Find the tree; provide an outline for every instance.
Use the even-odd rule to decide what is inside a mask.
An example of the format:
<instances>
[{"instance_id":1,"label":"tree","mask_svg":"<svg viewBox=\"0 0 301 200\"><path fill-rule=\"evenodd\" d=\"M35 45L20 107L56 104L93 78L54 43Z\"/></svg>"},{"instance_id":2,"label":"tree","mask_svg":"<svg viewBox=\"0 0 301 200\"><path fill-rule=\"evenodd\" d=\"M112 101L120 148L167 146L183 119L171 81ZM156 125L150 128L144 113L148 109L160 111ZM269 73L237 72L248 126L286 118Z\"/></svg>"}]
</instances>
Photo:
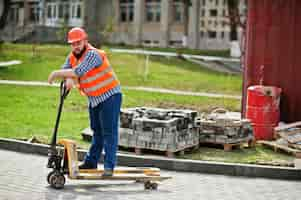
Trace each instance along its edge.
<instances>
[{"instance_id":1,"label":"tree","mask_svg":"<svg viewBox=\"0 0 301 200\"><path fill-rule=\"evenodd\" d=\"M0 0L0 30L3 29L6 23L6 18L7 18L10 5L10 0Z\"/></svg>"},{"instance_id":2,"label":"tree","mask_svg":"<svg viewBox=\"0 0 301 200\"><path fill-rule=\"evenodd\" d=\"M237 28L240 23L239 8L239 0L228 0L227 2L228 8L228 12L230 24L230 41L238 41Z\"/></svg>"},{"instance_id":3,"label":"tree","mask_svg":"<svg viewBox=\"0 0 301 200\"><path fill-rule=\"evenodd\" d=\"M69 15L67 14L65 14L62 21L60 21L60 28L56 31L56 35L58 39L62 42L63 42L67 39L66 38L69 28Z\"/></svg>"},{"instance_id":4,"label":"tree","mask_svg":"<svg viewBox=\"0 0 301 200\"><path fill-rule=\"evenodd\" d=\"M247 0L228 0L227 2L228 10L228 14L230 30L230 35L231 47L230 52L231 56L236 57L241 57L243 50L242 46L244 42L243 39L241 41L239 44L238 40L238 27L242 28L242 39L243 38L244 38L244 34L246 25L246 21L243 22L239 10L239 5L240 1L244 1L244 2L247 6Z\"/></svg>"},{"instance_id":5,"label":"tree","mask_svg":"<svg viewBox=\"0 0 301 200\"><path fill-rule=\"evenodd\" d=\"M115 26L114 22L114 18L112 17L108 17L105 26L101 32L100 30L101 37L102 35L102 40L101 44L104 44L109 43L110 38L112 34L114 31L114 26Z\"/></svg>"},{"instance_id":6,"label":"tree","mask_svg":"<svg viewBox=\"0 0 301 200\"><path fill-rule=\"evenodd\" d=\"M6 19L8 15L10 4L10 0L0 0L0 53L2 50L2 44L3 44L1 36L2 34L1 35L1 30L5 27L6 21L7 23Z\"/></svg>"}]
</instances>

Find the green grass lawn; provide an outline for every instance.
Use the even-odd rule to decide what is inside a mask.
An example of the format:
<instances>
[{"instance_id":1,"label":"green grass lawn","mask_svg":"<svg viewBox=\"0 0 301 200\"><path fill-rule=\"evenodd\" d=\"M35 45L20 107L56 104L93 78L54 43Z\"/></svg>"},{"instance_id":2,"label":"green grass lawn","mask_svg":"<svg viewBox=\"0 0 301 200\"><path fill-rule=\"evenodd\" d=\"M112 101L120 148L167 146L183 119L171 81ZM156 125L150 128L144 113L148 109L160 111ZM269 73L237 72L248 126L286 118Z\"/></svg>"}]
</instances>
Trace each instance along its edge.
<instances>
[{"instance_id":1,"label":"green grass lawn","mask_svg":"<svg viewBox=\"0 0 301 200\"><path fill-rule=\"evenodd\" d=\"M29 138L33 136L48 139L53 129L59 101L59 88L49 87L0 85L0 114L0 137L23 138ZM145 106L167 108L189 108L197 110L210 110L217 106L223 106L229 109L235 109L235 106L240 104L238 100L227 100L190 96L180 96L168 94L153 93L138 91L123 90L123 108L139 106ZM60 130L62 131L65 137L72 139L80 139L80 131L89 126L87 110L87 102L86 98L79 95L78 91L75 88L69 95L65 102L64 109L61 121L63 125Z\"/></svg>"},{"instance_id":2,"label":"green grass lawn","mask_svg":"<svg viewBox=\"0 0 301 200\"><path fill-rule=\"evenodd\" d=\"M20 139L27 139L34 137L44 143L49 143L52 135L56 117L59 100L59 88L47 87L32 87L5 85L0 85L0 122L0 137ZM140 106L167 107L201 109L210 109L209 107L228 105L238 105L237 100L225 100L201 97L169 95L137 91L124 90L123 104L122 108ZM259 146L255 148L245 149L236 149L230 152L226 152L221 149L203 147L198 150L180 157L190 159L216 161L240 163L246 163L275 162L280 163L291 162L293 157L276 153ZM80 96L75 89L69 95L65 101L64 107L61 118L58 137L76 140L81 148L87 148L89 144L83 141L80 132L89 125L87 110L87 103L85 97Z\"/></svg>"},{"instance_id":3,"label":"green grass lawn","mask_svg":"<svg viewBox=\"0 0 301 200\"><path fill-rule=\"evenodd\" d=\"M150 57L149 72L145 77L145 56L112 53L108 52L111 62L123 86L144 86L203 92L215 92L240 95L241 91L241 77L222 74L203 69L199 66L177 59L170 59L162 57ZM34 137L45 143L49 143L55 122L59 97L59 89L51 87L31 87L7 85L0 85L0 137L23 139ZM69 51L69 47L61 45L44 45L4 44L0 53L0 61L15 60L21 60L23 64L5 68L0 68L0 79L17 80L46 81L49 73L53 70L60 67ZM223 99L155 93L127 90L123 90L123 108L141 106L146 106L166 108L186 108L196 110L200 112L209 111L217 107L223 107L232 111L240 111L240 100ZM227 152L213 148L202 148L195 152L183 156L183 158L229 162L252 163L263 161L287 162L292 160L291 156L275 153L258 146L256 148L239 150ZM80 131L89 126L86 99L73 90L66 100L59 128L59 138L66 138L76 140L82 148L87 148L88 143L82 141Z\"/></svg>"},{"instance_id":4,"label":"green grass lawn","mask_svg":"<svg viewBox=\"0 0 301 200\"><path fill-rule=\"evenodd\" d=\"M149 62L148 73L145 73L145 56L141 55L133 55L110 52L108 48L104 48L107 50L112 65L122 85L129 86L144 86L192 91L222 93L241 95L242 81L241 76L235 75L227 75L204 69L198 65L180 59L151 56ZM31 80L46 81L49 73L53 70L60 68L69 52L69 46L57 45L42 45L8 44L4 44L0 53L0 61L13 60L19 59L24 63L12 67L0 69L0 79L21 80Z\"/></svg>"},{"instance_id":5,"label":"green grass lawn","mask_svg":"<svg viewBox=\"0 0 301 200\"><path fill-rule=\"evenodd\" d=\"M230 152L225 152L222 147L218 148L201 147L197 150L183 156L178 157L183 158L197 160L201 160L212 161L232 163L256 164L284 165L284 166L293 164L294 156L289 156L283 153L277 153L270 149L268 149L260 145L257 145L253 148L247 148L235 149Z\"/></svg>"}]
</instances>

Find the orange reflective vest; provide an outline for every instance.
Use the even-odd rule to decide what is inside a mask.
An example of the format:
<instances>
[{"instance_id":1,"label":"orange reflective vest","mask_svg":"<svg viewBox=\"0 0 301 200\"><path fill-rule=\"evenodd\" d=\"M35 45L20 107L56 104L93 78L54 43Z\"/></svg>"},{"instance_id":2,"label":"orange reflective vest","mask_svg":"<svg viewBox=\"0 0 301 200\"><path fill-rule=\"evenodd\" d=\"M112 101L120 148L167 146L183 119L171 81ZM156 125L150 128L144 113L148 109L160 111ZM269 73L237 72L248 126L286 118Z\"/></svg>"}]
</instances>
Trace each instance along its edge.
<instances>
[{"instance_id":1,"label":"orange reflective vest","mask_svg":"<svg viewBox=\"0 0 301 200\"><path fill-rule=\"evenodd\" d=\"M80 90L82 94L84 94L88 96L99 96L119 85L119 82L107 58L106 53L102 50L97 49L93 47L89 44L88 46L83 54L80 59L78 59L71 53L69 57L70 63L73 69L77 67L83 60L87 52L91 50L96 50L99 54L102 60L102 64L101 65L96 67L89 71L81 77L79 79L79 90Z\"/></svg>"}]
</instances>

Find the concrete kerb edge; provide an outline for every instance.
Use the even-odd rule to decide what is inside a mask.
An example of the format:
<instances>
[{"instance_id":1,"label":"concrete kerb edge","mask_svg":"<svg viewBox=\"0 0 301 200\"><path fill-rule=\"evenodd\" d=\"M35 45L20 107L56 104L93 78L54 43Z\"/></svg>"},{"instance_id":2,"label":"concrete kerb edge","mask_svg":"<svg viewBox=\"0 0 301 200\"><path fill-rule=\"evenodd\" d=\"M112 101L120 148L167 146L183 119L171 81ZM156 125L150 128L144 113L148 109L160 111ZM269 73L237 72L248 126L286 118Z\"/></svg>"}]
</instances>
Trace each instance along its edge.
<instances>
[{"instance_id":1,"label":"concrete kerb edge","mask_svg":"<svg viewBox=\"0 0 301 200\"><path fill-rule=\"evenodd\" d=\"M167 170L176 171L188 172L201 173L206 173L224 175L236 176L257 177L278 179L293 180L301 180L301 171L300 169L284 167L262 166L258 165L238 164L232 164L216 162L175 159L165 158L154 156L143 156L124 154L118 153L118 165L137 167L156 167ZM35 154L44 155L44 156L48 154L49 145L32 143L12 139L0 138L0 148L12 151ZM83 160L86 150L78 150L78 154L79 160Z\"/></svg>"}]
</instances>

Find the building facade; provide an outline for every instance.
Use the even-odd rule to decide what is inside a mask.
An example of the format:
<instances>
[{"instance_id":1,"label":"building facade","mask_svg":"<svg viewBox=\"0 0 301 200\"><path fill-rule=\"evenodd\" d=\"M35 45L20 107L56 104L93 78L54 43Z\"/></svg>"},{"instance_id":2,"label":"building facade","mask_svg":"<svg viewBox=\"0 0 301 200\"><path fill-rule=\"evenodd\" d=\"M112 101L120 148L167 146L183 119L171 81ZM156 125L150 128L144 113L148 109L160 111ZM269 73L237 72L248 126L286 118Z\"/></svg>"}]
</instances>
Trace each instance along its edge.
<instances>
[{"instance_id":1,"label":"building facade","mask_svg":"<svg viewBox=\"0 0 301 200\"><path fill-rule=\"evenodd\" d=\"M227 0L201 0L200 19L200 46L204 49L208 49L212 48L214 49L218 49L218 47L229 47L230 37L229 15L228 11ZM243 24L246 20L247 6L244 0L240 0L238 8L240 17ZM238 37L240 41L242 33L242 28L238 26Z\"/></svg>"},{"instance_id":2,"label":"building facade","mask_svg":"<svg viewBox=\"0 0 301 200\"><path fill-rule=\"evenodd\" d=\"M197 49L226 49L230 47L229 32L229 20L228 15L227 0L191 0L189 1L179 0L80 0L12 0L11 12L9 20L11 24L22 26L31 23L36 25L38 40L55 40L55 32L63 27L83 26L88 32L91 40L95 42L106 39L108 42L120 44L130 44L150 46L171 47L187 47ZM239 9L242 16L245 16L246 8L245 1L240 1ZM238 32L240 36L241 31L239 27Z\"/></svg>"},{"instance_id":3,"label":"building facade","mask_svg":"<svg viewBox=\"0 0 301 200\"><path fill-rule=\"evenodd\" d=\"M227 0L191 0L188 9L188 21L185 20L185 10L184 1L180 0L115 0L115 11L118 15L115 16L116 27L112 37L112 41L119 43L139 44L153 46L187 46L191 48L202 49L226 49L230 47L229 31L230 33ZM245 20L246 6L245 1L240 1L239 6L239 10L242 20ZM242 31L241 28L238 28L238 34L240 39Z\"/></svg>"}]
</instances>

